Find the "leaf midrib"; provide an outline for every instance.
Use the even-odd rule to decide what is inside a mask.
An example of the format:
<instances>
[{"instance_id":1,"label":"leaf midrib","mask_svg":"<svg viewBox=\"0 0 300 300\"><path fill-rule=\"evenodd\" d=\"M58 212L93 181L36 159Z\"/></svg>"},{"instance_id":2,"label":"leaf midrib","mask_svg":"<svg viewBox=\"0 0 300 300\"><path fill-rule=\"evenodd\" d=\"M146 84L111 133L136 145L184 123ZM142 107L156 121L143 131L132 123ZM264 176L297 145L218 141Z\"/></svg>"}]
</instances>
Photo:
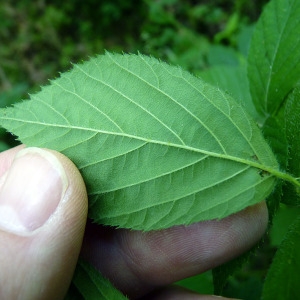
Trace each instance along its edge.
<instances>
[{"instance_id":1,"label":"leaf midrib","mask_svg":"<svg viewBox=\"0 0 300 300\"><path fill-rule=\"evenodd\" d=\"M205 124L193 113L178 101L155 86L146 81L141 77L124 67L119 64L109 55L108 56L111 60L116 66L142 81L149 86L154 89L163 94L183 109L202 125L212 136L218 144L222 150L224 154L219 154L218 158L219 157L241 162L253 166L249 161L242 159L243 160L232 159L230 155L228 155L223 145L215 135L211 129ZM140 108L148 113L153 118L158 121L174 135L179 141L182 145L177 144L167 143L167 145L182 148L187 150L189 148L176 132L175 132L168 126L147 110L142 106L137 103L132 99L131 99L121 92L104 81L94 77L89 74L79 66L75 65L77 68L89 78L105 85L139 107ZM78 94L64 87L57 83L57 81L53 81L52 83L55 84L65 91L72 94L80 99L97 111L103 115L117 127L122 133L112 133L101 131L103 133L126 136L130 138L134 138L148 142L150 141L154 143L161 143L154 140L150 140L135 136L132 136L125 133L120 126L116 123L106 114L93 105ZM255 149L250 141L240 129L231 117L222 110L217 106L200 90L195 86L190 83L184 76L179 77L182 79L189 85L205 98L207 102L214 106L219 112L228 118L235 128L239 131L242 136L247 142L250 147L254 153L256 153ZM201 153L213 156L217 156L212 154L212 152L201 152ZM265 170L262 165L259 164L254 167ZM155 72L152 67L146 62L149 67L156 76ZM188 150L196 151L192 147ZM76 127L68 125L71 129L71 127L75 129ZM97 63L95 63L95 67L99 67ZM59 113L54 109L52 110ZM82 129L81 127L76 129ZM44 101L39 101L42 103ZM66 121L70 124L68 120ZM173 74L170 75L174 76Z\"/></svg>"},{"instance_id":2,"label":"leaf midrib","mask_svg":"<svg viewBox=\"0 0 300 300\"><path fill-rule=\"evenodd\" d=\"M213 152L193 147L186 145L178 144L157 140L149 139L139 136L126 133L107 131L92 128L70 125L66 125L27 120L21 119L2 116L1 119L9 121L13 121L23 123L20 127L26 124L24 123L38 125L48 127L62 128L70 130L79 130L93 132L100 134L105 134L109 135L118 136L139 140L144 142L156 144L169 147L179 148L185 150L194 152L218 158L232 161L248 165L255 168L265 171L271 174L280 178L287 179L285 176L286 174L281 172L277 169L275 169L271 166L267 166L255 161L249 160L231 155Z\"/></svg>"}]
</instances>

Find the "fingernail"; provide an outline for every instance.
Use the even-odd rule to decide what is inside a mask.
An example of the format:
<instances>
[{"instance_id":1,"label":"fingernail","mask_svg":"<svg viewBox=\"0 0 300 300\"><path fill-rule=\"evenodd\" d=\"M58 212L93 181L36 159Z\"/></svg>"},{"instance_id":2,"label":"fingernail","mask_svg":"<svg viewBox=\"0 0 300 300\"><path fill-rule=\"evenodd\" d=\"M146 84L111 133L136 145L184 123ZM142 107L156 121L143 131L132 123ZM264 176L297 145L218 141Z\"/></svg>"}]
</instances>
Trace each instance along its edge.
<instances>
[{"instance_id":1,"label":"fingernail","mask_svg":"<svg viewBox=\"0 0 300 300\"><path fill-rule=\"evenodd\" d=\"M29 233L43 226L45 223L55 211L65 192L68 184L65 172L61 164L53 154L47 151L37 148L32 147L21 150L15 158L10 168L0 179L0 228L7 231L13 232L17 234L24 234Z\"/></svg>"}]
</instances>

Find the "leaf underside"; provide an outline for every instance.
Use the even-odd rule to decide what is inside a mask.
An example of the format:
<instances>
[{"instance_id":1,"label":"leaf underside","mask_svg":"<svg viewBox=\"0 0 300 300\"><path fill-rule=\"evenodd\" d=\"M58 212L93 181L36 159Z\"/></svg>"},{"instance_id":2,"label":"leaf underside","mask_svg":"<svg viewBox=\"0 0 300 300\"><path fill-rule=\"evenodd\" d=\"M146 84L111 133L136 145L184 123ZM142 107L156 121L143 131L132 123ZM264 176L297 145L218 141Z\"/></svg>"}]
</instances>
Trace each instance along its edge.
<instances>
[{"instance_id":1,"label":"leaf underside","mask_svg":"<svg viewBox=\"0 0 300 300\"><path fill-rule=\"evenodd\" d=\"M256 125L239 105L228 95L177 67L170 66L153 58L140 55L121 55L106 53L80 65L75 65L72 71L63 74L26 101L9 108L0 110L0 124L18 136L22 142L29 146L45 147L58 150L73 160L81 172L86 183L89 196L89 216L98 223L127 228L147 230L169 227L178 224L189 224L193 222L224 217L265 199L274 187L275 177L271 170L278 170L278 164Z\"/></svg>"}]
</instances>

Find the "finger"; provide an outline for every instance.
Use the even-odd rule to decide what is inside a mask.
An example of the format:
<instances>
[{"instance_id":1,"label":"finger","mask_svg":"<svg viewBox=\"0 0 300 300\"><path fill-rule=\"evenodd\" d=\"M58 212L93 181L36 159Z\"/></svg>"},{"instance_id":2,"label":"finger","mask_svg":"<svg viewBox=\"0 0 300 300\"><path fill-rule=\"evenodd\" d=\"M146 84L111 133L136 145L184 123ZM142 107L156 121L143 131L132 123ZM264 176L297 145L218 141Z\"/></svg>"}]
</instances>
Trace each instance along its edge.
<instances>
[{"instance_id":1,"label":"finger","mask_svg":"<svg viewBox=\"0 0 300 300\"><path fill-rule=\"evenodd\" d=\"M85 187L81 177L75 166L64 156L54 151L43 150L38 148L25 148L21 146L0 154L0 284L0 299L63 299L69 285L76 264L82 241L87 213L87 199Z\"/></svg>"},{"instance_id":2,"label":"finger","mask_svg":"<svg viewBox=\"0 0 300 300\"><path fill-rule=\"evenodd\" d=\"M221 264L237 256L250 248L258 241L265 231L268 219L268 213L265 203L261 203L236 214L230 216L219 221L210 221L197 223L189 226L179 226L164 230L143 233L138 231L120 230L88 224L82 251L83 257L91 263L114 283L114 285L132 298L139 297L156 288L205 271Z\"/></svg>"}]
</instances>

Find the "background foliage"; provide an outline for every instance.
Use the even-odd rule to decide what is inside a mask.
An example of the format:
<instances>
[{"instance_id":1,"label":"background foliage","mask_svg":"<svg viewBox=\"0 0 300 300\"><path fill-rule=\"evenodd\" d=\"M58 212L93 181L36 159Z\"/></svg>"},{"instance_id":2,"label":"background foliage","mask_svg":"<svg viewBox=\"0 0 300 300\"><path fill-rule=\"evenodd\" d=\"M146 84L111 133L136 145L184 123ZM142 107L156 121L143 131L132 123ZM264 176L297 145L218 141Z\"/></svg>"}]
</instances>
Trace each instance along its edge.
<instances>
[{"instance_id":1,"label":"background foliage","mask_svg":"<svg viewBox=\"0 0 300 300\"><path fill-rule=\"evenodd\" d=\"M0 66L1 92L7 92L19 87L21 94L21 86L26 91L46 82L46 80L69 68L71 62L76 62L96 53L102 53L104 49L119 52L139 52L149 54L175 64L179 64L190 71L197 71L216 63L237 63L231 55L237 49L241 50L242 54L246 53L244 38L238 34L258 18L264 1L251 2L227 0L202 1L200 5L195 1L163 0L125 1L127 0L105 1L88 0L83 2L78 0L68 2L39 0L34 2L27 0L16 1L3 1L0 5L0 40L1 44L0 53ZM218 47L210 51L212 44L231 46L223 55Z\"/></svg>"},{"instance_id":2,"label":"background foliage","mask_svg":"<svg viewBox=\"0 0 300 300\"><path fill-rule=\"evenodd\" d=\"M23 98L27 98L27 94L37 91L39 86L47 83L48 78L58 77L58 71L63 72L71 67L71 62L77 62L95 54L102 53L106 50L118 52L141 52L181 66L211 82L218 82L219 87L239 84L235 98L247 97L243 68L254 23L258 18L266 1L247 1L221 0L205 1L155 0L131 1L127 0L103 1L90 0L84 1L77 0L64 2L55 0L51 1L41 0L34 1L24 0L16 1L9 0L0 2L0 107L5 107ZM299 213L299 209L282 206L276 217L270 234L265 237L265 241L260 250L252 260L231 279L226 289L228 295L246 299L259 299L263 280L271 260L289 224ZM210 272L179 283L204 293L212 293L212 281ZM13 137L0 129L0 151L12 147L15 143ZM239 82L228 82L233 74L242 80ZM224 65L231 68L222 69Z\"/></svg>"},{"instance_id":3,"label":"background foliage","mask_svg":"<svg viewBox=\"0 0 300 300\"><path fill-rule=\"evenodd\" d=\"M197 73L214 65L226 64L237 66L246 55L252 28L251 24L257 19L266 0L253 2L245 1L224 0L204 1L156 0L133 1L128 0L104 1L89 0L84 2L79 0L69 2L38 0L34 2L27 0L16 1L9 0L0 2L0 107L4 107L23 98L27 98L27 94L38 90L39 86L47 83L48 78L58 77L58 72L63 72L71 67L71 62L77 62L95 54L102 53L106 50L118 52L141 52L181 66L190 71ZM6 144L1 140L0 150L7 148ZM12 141L7 135L4 139L12 146ZM3 139L3 130L0 135Z\"/></svg>"}]
</instances>

